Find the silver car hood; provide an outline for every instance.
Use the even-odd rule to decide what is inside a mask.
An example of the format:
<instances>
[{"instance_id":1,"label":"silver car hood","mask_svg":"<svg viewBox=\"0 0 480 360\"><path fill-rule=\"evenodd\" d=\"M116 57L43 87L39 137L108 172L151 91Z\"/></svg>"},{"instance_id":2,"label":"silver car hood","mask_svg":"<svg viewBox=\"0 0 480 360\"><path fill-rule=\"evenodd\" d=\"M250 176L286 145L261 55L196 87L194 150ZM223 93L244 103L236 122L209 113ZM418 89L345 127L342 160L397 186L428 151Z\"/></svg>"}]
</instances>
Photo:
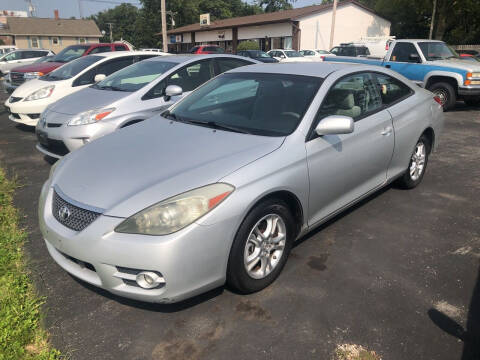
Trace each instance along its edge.
<instances>
[{"instance_id":1,"label":"silver car hood","mask_svg":"<svg viewBox=\"0 0 480 360\"><path fill-rule=\"evenodd\" d=\"M183 192L215 182L245 165L281 147L284 137L265 137L224 131L171 121L157 116L138 124L116 131L81 148L66 156L56 171L52 181L66 196L83 204L105 210L104 215L122 217L127 217L155 203Z\"/></svg>"},{"instance_id":2,"label":"silver car hood","mask_svg":"<svg viewBox=\"0 0 480 360\"><path fill-rule=\"evenodd\" d=\"M48 109L50 111L70 115L75 115L88 110L106 107L119 100L133 93L130 92L100 90L88 87L73 94L68 95L51 105ZM65 118L67 122L69 118Z\"/></svg>"},{"instance_id":3,"label":"silver car hood","mask_svg":"<svg viewBox=\"0 0 480 360\"><path fill-rule=\"evenodd\" d=\"M430 61L430 64L439 66L452 67L458 68L463 70L475 72L479 72L480 70L480 63L477 63L470 61L454 58L450 58L452 59Z\"/></svg>"}]
</instances>

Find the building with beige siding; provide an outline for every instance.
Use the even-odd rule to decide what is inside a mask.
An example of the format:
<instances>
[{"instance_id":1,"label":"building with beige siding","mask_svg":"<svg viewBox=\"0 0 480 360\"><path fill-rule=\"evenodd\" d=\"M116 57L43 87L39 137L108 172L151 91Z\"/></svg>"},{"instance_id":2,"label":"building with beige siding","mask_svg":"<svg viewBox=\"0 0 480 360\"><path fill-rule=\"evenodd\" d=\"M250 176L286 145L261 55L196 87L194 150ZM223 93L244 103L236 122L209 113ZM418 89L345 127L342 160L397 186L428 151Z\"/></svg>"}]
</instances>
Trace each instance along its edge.
<instances>
[{"instance_id":1,"label":"building with beige siding","mask_svg":"<svg viewBox=\"0 0 480 360\"><path fill-rule=\"evenodd\" d=\"M293 49L318 49L329 50L332 15L332 4L322 4L269 13L212 21L209 25L193 24L170 30L169 35L169 47L170 51L184 52L195 45L214 44L222 47L229 51L235 52L239 42L246 40L258 41L260 49L267 51L274 48ZM354 0L346 0L339 3L337 9L333 42L333 46L343 43L354 42L367 37L385 37L389 35L391 23L377 14L371 9Z\"/></svg>"},{"instance_id":2,"label":"building with beige siding","mask_svg":"<svg viewBox=\"0 0 480 360\"><path fill-rule=\"evenodd\" d=\"M94 20L76 19L44 18L26 17L8 17L5 24L0 29L0 37L6 45L14 45L22 49L48 49L57 53L67 46L85 43L98 43L102 35Z\"/></svg>"}]
</instances>

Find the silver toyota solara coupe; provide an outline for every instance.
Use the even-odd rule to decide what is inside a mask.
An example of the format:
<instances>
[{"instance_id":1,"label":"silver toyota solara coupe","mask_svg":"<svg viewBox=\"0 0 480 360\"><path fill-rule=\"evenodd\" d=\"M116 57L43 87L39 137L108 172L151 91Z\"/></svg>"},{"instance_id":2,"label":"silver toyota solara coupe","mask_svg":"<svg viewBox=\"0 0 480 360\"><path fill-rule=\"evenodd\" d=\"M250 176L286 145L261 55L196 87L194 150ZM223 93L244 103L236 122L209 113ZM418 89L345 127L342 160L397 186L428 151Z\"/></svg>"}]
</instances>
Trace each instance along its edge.
<instances>
[{"instance_id":1,"label":"silver toyota solara coupe","mask_svg":"<svg viewBox=\"0 0 480 360\"><path fill-rule=\"evenodd\" d=\"M40 227L50 254L59 265L74 276L117 295L149 302L176 302L227 283L235 292L248 293L263 289L278 277L287 260L293 241L351 205L394 180L403 188L413 188L420 183L425 173L429 155L435 147L443 125L443 111L434 95L395 73L378 67L332 63L286 63L254 65L236 68L209 81L161 114L106 136L79 149L57 162L42 190L39 205Z\"/></svg>"}]
</instances>

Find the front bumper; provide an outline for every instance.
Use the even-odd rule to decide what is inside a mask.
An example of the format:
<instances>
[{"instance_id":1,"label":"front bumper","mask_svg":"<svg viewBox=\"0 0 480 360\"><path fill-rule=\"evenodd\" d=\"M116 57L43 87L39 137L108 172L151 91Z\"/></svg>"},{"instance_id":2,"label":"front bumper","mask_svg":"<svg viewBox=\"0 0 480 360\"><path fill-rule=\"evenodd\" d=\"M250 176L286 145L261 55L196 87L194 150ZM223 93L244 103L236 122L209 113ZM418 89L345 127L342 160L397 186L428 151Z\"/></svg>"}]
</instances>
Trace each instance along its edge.
<instances>
[{"instance_id":1,"label":"front bumper","mask_svg":"<svg viewBox=\"0 0 480 360\"><path fill-rule=\"evenodd\" d=\"M9 119L16 122L31 126L35 126L39 119L40 115L45 109L47 105L46 103L38 104L32 104L38 101L24 102L23 99L17 102L11 103L10 98L6 100L4 105L10 114Z\"/></svg>"},{"instance_id":2,"label":"front bumper","mask_svg":"<svg viewBox=\"0 0 480 360\"><path fill-rule=\"evenodd\" d=\"M458 94L464 96L479 96L480 94L480 85L471 85L467 86L460 86L458 89Z\"/></svg>"},{"instance_id":3,"label":"front bumper","mask_svg":"<svg viewBox=\"0 0 480 360\"><path fill-rule=\"evenodd\" d=\"M193 224L174 234L163 236L151 236L117 233L112 230L125 219L101 215L82 231L76 232L64 226L56 220L52 213L52 204L53 190L48 180L42 189L39 204L39 224L49 252L54 260L64 269L75 277L120 296L147 302L170 303L185 299L220 286L225 283L227 261L237 219L233 218L211 225ZM131 272L136 271L154 271L161 274L166 281L163 287L148 290L135 286L131 279ZM126 272L130 274L130 281L124 277Z\"/></svg>"},{"instance_id":4,"label":"front bumper","mask_svg":"<svg viewBox=\"0 0 480 360\"><path fill-rule=\"evenodd\" d=\"M36 129L36 132L39 143L37 146L37 150L51 157L60 158L69 152L73 151L94 140L112 132L117 129L117 122L113 121L103 121L86 125L68 126L68 122L73 118L73 115L68 115L49 111L46 115L46 124L39 123Z\"/></svg>"}]
</instances>

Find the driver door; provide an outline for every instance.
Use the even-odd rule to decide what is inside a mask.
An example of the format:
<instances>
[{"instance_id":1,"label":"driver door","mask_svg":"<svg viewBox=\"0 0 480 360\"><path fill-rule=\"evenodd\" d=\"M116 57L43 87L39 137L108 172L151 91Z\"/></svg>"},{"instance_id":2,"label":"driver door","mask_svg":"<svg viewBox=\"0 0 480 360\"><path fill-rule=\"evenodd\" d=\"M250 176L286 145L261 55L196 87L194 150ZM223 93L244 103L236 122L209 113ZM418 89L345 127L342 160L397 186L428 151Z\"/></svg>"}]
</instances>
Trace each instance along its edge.
<instances>
[{"instance_id":1,"label":"driver door","mask_svg":"<svg viewBox=\"0 0 480 360\"><path fill-rule=\"evenodd\" d=\"M310 186L309 205L309 222L310 226L324 219L369 192L384 184L387 178L387 170L394 150L394 137L392 119L388 111L383 109L380 95L376 80L372 73L365 72L346 76L338 80L330 89L323 101L313 125L316 126L324 118L331 115L340 115L352 117L354 121L354 130L351 134L328 135L319 136L315 133L311 134L306 143L307 160Z\"/></svg>"}]
</instances>

